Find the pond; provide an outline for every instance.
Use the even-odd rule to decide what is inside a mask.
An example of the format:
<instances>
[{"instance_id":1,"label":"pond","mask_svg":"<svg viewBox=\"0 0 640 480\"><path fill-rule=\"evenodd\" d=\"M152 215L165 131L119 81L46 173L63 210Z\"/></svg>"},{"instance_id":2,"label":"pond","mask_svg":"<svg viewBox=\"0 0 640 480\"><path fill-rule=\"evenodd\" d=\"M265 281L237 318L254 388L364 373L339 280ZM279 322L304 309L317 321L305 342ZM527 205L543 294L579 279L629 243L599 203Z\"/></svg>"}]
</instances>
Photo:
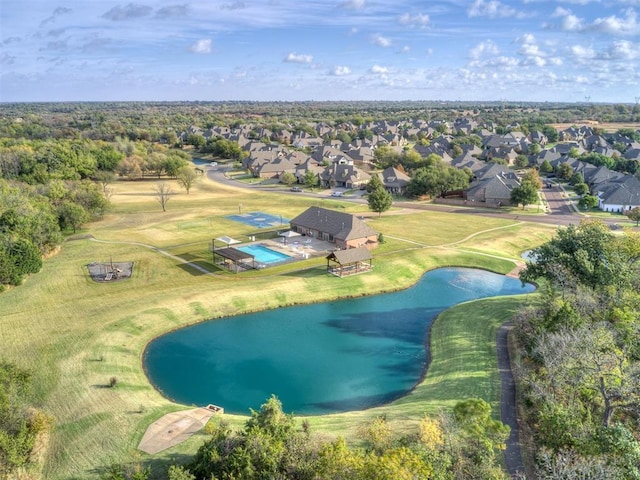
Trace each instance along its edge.
<instances>
[{"instance_id":1,"label":"pond","mask_svg":"<svg viewBox=\"0 0 640 480\"><path fill-rule=\"evenodd\" d=\"M480 270L463 268L443 268L428 272L411 288L396 292L352 299L284 308L214 320L181 329L157 338L148 345L144 357L145 369L152 384L168 398L183 404L205 405L211 403L222 406L228 413L248 414L250 409L256 410L273 394L277 395L286 411L304 415L314 415L363 409L386 403L407 394L422 379L428 364L428 335L431 323L438 313L457 303L484 297L528 293L535 289L530 285L522 286L520 280Z\"/></svg>"}]
</instances>

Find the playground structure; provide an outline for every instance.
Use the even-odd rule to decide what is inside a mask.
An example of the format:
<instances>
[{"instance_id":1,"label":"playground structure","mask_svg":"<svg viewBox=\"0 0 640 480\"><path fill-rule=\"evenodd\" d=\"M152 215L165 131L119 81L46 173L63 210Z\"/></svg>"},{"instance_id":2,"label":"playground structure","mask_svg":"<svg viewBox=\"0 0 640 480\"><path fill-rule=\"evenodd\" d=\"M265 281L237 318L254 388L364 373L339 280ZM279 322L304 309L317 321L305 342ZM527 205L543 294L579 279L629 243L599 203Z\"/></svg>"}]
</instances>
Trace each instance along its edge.
<instances>
[{"instance_id":1,"label":"playground structure","mask_svg":"<svg viewBox=\"0 0 640 480\"><path fill-rule=\"evenodd\" d=\"M133 270L133 262L115 262L111 260L108 262L93 262L87 265L90 274L92 279L97 282L111 282L126 279L131 277Z\"/></svg>"}]
</instances>

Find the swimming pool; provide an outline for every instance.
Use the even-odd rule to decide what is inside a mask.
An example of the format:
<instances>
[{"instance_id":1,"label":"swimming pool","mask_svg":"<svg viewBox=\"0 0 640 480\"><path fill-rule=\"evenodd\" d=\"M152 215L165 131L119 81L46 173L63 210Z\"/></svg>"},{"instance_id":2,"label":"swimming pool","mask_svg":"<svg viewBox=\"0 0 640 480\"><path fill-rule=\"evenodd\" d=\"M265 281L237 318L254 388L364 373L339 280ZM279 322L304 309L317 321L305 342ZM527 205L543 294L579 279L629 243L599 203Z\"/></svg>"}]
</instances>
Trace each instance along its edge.
<instances>
[{"instance_id":1,"label":"swimming pool","mask_svg":"<svg viewBox=\"0 0 640 480\"><path fill-rule=\"evenodd\" d=\"M260 245L249 245L236 248L239 250L254 256L255 260L260 263L268 264L275 263L290 259L290 256L271 249L267 247Z\"/></svg>"}]
</instances>

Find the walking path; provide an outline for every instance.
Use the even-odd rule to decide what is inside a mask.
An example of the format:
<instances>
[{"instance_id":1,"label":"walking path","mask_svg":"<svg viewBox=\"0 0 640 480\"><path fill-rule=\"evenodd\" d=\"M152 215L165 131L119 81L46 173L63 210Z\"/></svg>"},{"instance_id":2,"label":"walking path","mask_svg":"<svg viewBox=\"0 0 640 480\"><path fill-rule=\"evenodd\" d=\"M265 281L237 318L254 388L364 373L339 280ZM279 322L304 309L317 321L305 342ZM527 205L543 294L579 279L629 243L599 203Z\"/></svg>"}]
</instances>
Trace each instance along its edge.
<instances>
[{"instance_id":1,"label":"walking path","mask_svg":"<svg viewBox=\"0 0 640 480\"><path fill-rule=\"evenodd\" d=\"M510 322L502 325L498 331L496 340L498 365L501 381L501 421L511 428L510 434L506 444L506 448L504 454L506 467L509 474L512 478L524 473L524 469L519 438L519 431L517 418L516 397L516 388L511 366L508 344L508 335L513 326Z\"/></svg>"}]
</instances>

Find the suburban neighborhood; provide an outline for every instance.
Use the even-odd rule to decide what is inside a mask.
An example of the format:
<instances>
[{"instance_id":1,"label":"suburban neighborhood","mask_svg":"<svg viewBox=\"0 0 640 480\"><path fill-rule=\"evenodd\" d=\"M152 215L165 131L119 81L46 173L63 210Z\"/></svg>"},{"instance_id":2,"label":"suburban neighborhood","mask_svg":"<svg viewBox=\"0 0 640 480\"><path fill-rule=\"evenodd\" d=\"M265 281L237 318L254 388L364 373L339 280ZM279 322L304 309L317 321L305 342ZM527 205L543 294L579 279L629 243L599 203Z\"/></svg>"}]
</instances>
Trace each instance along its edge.
<instances>
[{"instance_id":1,"label":"suburban neighborhood","mask_svg":"<svg viewBox=\"0 0 640 480\"><path fill-rule=\"evenodd\" d=\"M540 131L522 133L517 125L510 125L508 133L498 134L495 124L479 124L472 119L462 117L452 122L438 121L374 122L361 125L347 124L331 127L326 122L313 125L313 134L306 131L270 130L247 125L236 128L220 127L204 130L195 126L181 134L180 140L187 145L194 135L209 141L221 138L238 143L243 152L241 167L263 183L283 182L287 174L294 175L296 185L305 185L311 177L318 187L352 190L364 189L373 175L379 176L384 188L392 195L406 196L412 173L401 164L387 166L381 171L377 167L376 151L393 152L398 155L417 153L422 159L435 155L448 165L465 171L469 178L468 186L455 192L444 191L438 201L459 199L476 206L497 207L511 205L511 192L520 185L520 172L527 168L536 168L545 176L556 173L562 164L571 169L565 181L578 174L588 187L588 193L597 198L597 207L604 211L621 213L640 206L640 182L633 174L640 163L640 141L618 133L604 133L592 125L572 126L558 131L553 143ZM611 169L615 164L627 166L623 171Z\"/></svg>"}]
</instances>

